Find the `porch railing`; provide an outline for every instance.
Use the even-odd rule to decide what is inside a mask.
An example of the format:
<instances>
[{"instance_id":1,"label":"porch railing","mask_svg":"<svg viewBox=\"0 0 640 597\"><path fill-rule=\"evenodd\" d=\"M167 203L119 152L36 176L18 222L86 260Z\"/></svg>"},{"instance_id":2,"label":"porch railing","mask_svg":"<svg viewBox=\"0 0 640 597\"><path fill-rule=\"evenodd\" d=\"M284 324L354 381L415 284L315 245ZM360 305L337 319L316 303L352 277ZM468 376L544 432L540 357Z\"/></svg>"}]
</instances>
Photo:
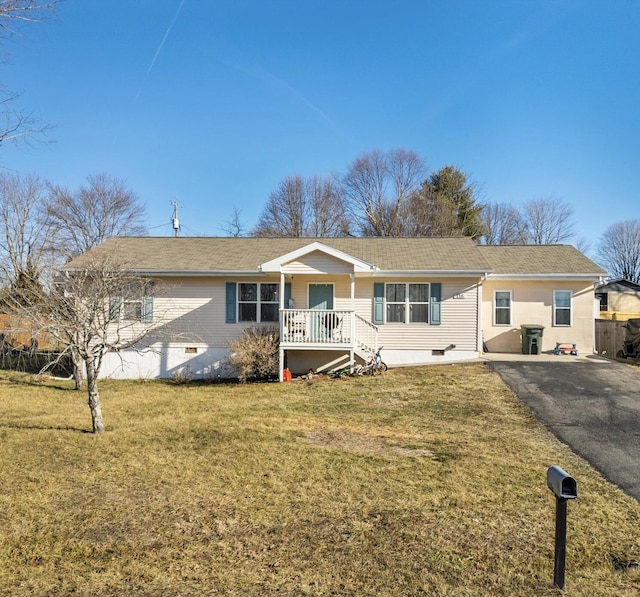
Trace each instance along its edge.
<instances>
[{"instance_id":1,"label":"porch railing","mask_svg":"<svg viewBox=\"0 0 640 597\"><path fill-rule=\"evenodd\" d=\"M353 330L354 312L346 311L298 309L283 309L281 313L281 341L285 343L304 344L330 344L351 345L354 339Z\"/></svg>"},{"instance_id":2,"label":"porch railing","mask_svg":"<svg viewBox=\"0 0 640 597\"><path fill-rule=\"evenodd\" d=\"M355 349L364 353L372 353L379 348L378 345L378 328L372 323L358 315L355 313Z\"/></svg>"}]
</instances>

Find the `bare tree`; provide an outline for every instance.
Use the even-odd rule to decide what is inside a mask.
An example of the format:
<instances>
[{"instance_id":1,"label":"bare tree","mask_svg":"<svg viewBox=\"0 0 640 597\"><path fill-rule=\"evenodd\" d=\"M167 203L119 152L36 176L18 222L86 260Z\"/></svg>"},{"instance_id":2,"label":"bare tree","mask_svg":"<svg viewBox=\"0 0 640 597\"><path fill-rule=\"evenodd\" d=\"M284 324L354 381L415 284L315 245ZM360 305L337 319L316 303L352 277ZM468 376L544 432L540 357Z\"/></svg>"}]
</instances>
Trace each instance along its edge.
<instances>
[{"instance_id":1,"label":"bare tree","mask_svg":"<svg viewBox=\"0 0 640 597\"><path fill-rule=\"evenodd\" d=\"M48 130L48 125L42 125L40 121L30 113L21 112L16 106L17 94L0 86L0 145L7 141L17 141L37 138ZM52 11L59 0L0 0L0 39L6 39L19 34L22 26L26 23L39 21Z\"/></svg>"},{"instance_id":2,"label":"bare tree","mask_svg":"<svg viewBox=\"0 0 640 597\"><path fill-rule=\"evenodd\" d=\"M221 230L231 237L235 238L245 236L246 225L241 218L241 209L234 207L232 215L230 219L225 221L220 227Z\"/></svg>"},{"instance_id":3,"label":"bare tree","mask_svg":"<svg viewBox=\"0 0 640 597\"><path fill-rule=\"evenodd\" d=\"M25 142L26 145L31 141L47 142L46 133L50 130L51 126L43 123L32 113L28 113L18 110L15 105L19 95L8 91L0 86L0 145L6 142Z\"/></svg>"},{"instance_id":4,"label":"bare tree","mask_svg":"<svg viewBox=\"0 0 640 597\"><path fill-rule=\"evenodd\" d=\"M0 174L0 279L6 289L11 289L20 283L38 283L43 273L50 270L50 261L51 255L50 246L52 231L50 223L41 215L46 196L46 186L35 175Z\"/></svg>"},{"instance_id":5,"label":"bare tree","mask_svg":"<svg viewBox=\"0 0 640 597\"><path fill-rule=\"evenodd\" d=\"M573 229L574 225L573 208L564 200L552 197L530 200L524 206L524 216L526 221L528 242L532 244L557 244L571 239L574 235Z\"/></svg>"},{"instance_id":6,"label":"bare tree","mask_svg":"<svg viewBox=\"0 0 640 597\"><path fill-rule=\"evenodd\" d=\"M433 173L422 183L421 188L410 195L408 233L412 236L469 236L476 241L486 232L482 218L483 205L476 202L474 185L468 182L467 175L454 166L448 165Z\"/></svg>"},{"instance_id":7,"label":"bare tree","mask_svg":"<svg viewBox=\"0 0 640 597\"><path fill-rule=\"evenodd\" d=\"M640 220L628 220L613 224L607 228L601 239L598 249L598 259L612 277L625 279L640 284Z\"/></svg>"},{"instance_id":8,"label":"bare tree","mask_svg":"<svg viewBox=\"0 0 640 597\"><path fill-rule=\"evenodd\" d=\"M144 222L145 208L135 193L127 188L125 181L103 173L86 177L87 185L81 187L75 192L56 186L52 186L46 212L49 222L55 227L57 238L57 246L61 248L68 257L83 253L103 242L111 236L134 235L142 235L146 233Z\"/></svg>"},{"instance_id":9,"label":"bare tree","mask_svg":"<svg viewBox=\"0 0 640 597\"><path fill-rule=\"evenodd\" d=\"M14 35L19 32L19 25L26 22L35 22L41 20L46 12L51 11L59 2L59 0L50 0L46 1L38 0L0 0L0 31L4 37Z\"/></svg>"},{"instance_id":10,"label":"bare tree","mask_svg":"<svg viewBox=\"0 0 640 597\"><path fill-rule=\"evenodd\" d=\"M280 182L277 189L270 194L268 201L253 232L253 236L270 237L334 237L344 234L347 224L340 189L332 180L316 176L306 179L298 175L287 177Z\"/></svg>"},{"instance_id":11,"label":"bare tree","mask_svg":"<svg viewBox=\"0 0 640 597\"><path fill-rule=\"evenodd\" d=\"M302 176L289 176L280 182L277 189L271 193L257 225L253 232L253 236L280 237L300 237L305 236L303 231L305 224L306 208L303 190L304 182Z\"/></svg>"},{"instance_id":12,"label":"bare tree","mask_svg":"<svg viewBox=\"0 0 640 597\"><path fill-rule=\"evenodd\" d=\"M592 244L591 239L586 237L582 236L575 239L573 243L575 247L581 252L589 257L592 250Z\"/></svg>"},{"instance_id":13,"label":"bare tree","mask_svg":"<svg viewBox=\"0 0 640 597\"><path fill-rule=\"evenodd\" d=\"M103 252L96 256L86 255L81 257L78 262L69 264L58 278L50 292L43 292L35 299L30 295L14 302L16 312L29 319L39 332L46 333L63 347L60 356L70 355L75 365L82 365L86 372L88 403L91 413L93 433L100 433L105 430L99 393L98 380L104 357L109 352L116 352L124 348L142 346L153 330L157 329L159 318L153 318L152 299L160 287L152 280L138 276Z\"/></svg>"},{"instance_id":14,"label":"bare tree","mask_svg":"<svg viewBox=\"0 0 640 597\"><path fill-rule=\"evenodd\" d=\"M306 190L311 206L312 217L307 232L310 237L335 237L349 235L349 223L345 213L345 209L340 187L334 180L315 176L307 180Z\"/></svg>"},{"instance_id":15,"label":"bare tree","mask_svg":"<svg viewBox=\"0 0 640 597\"><path fill-rule=\"evenodd\" d=\"M485 203L482 215L485 231L483 239L485 244L498 245L527 244L527 229L525 221L519 210L513 205L506 203Z\"/></svg>"},{"instance_id":16,"label":"bare tree","mask_svg":"<svg viewBox=\"0 0 640 597\"><path fill-rule=\"evenodd\" d=\"M341 179L349 212L359 228L359 232L366 236L403 236L405 231L408 203L411 193L416 190L426 173L425 162L414 152L401 149L397 149L384 153L376 149L362 155L352 162L347 172Z\"/></svg>"}]
</instances>

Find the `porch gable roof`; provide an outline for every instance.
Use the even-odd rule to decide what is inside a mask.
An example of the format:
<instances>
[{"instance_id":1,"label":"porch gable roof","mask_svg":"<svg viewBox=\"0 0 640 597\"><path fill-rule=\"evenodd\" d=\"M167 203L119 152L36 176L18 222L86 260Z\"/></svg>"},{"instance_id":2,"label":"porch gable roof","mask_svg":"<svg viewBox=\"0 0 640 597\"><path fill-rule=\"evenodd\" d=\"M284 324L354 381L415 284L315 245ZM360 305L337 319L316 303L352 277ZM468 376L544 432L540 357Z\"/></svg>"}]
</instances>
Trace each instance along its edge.
<instances>
[{"instance_id":1,"label":"porch gable roof","mask_svg":"<svg viewBox=\"0 0 640 597\"><path fill-rule=\"evenodd\" d=\"M264 263L259 266L260 271L266 273L281 272L283 267L289 263L317 251L342 261L352 266L354 273L360 273L376 271L378 268L374 265L363 260L318 241L314 242L284 254Z\"/></svg>"}]
</instances>

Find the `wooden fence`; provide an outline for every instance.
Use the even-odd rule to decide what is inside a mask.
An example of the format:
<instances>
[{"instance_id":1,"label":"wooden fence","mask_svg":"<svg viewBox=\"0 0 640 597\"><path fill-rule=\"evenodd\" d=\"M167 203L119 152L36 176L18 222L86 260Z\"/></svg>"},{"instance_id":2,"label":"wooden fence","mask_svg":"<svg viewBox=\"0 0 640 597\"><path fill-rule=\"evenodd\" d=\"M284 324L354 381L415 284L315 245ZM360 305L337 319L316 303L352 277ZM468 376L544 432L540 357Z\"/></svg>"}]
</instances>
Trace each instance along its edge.
<instances>
[{"instance_id":1,"label":"wooden fence","mask_svg":"<svg viewBox=\"0 0 640 597\"><path fill-rule=\"evenodd\" d=\"M22 350L36 348L47 350L54 349L56 344L52 337L45 332L34 329L34 325L26 319L6 314L0 314L0 350L15 349Z\"/></svg>"},{"instance_id":2,"label":"wooden fence","mask_svg":"<svg viewBox=\"0 0 640 597\"><path fill-rule=\"evenodd\" d=\"M627 321L597 319L595 321L595 336L596 350L597 354L605 355L611 358L615 358L617 353L623 349L626 331L624 325Z\"/></svg>"}]
</instances>

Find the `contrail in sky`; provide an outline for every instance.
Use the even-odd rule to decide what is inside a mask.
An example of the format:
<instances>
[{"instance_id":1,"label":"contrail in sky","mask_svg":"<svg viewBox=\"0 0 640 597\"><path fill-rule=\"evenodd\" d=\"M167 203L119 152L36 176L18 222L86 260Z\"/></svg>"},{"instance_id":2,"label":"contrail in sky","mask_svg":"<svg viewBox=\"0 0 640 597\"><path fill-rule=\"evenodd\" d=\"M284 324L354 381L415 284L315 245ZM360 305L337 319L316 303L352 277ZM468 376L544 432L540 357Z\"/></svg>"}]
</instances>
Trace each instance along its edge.
<instances>
[{"instance_id":1,"label":"contrail in sky","mask_svg":"<svg viewBox=\"0 0 640 597\"><path fill-rule=\"evenodd\" d=\"M133 101L134 106L140 95L146 81L151 72L160 53L179 15L186 0L181 0L180 4L156 51L154 56L140 85L137 93Z\"/></svg>"}]
</instances>

